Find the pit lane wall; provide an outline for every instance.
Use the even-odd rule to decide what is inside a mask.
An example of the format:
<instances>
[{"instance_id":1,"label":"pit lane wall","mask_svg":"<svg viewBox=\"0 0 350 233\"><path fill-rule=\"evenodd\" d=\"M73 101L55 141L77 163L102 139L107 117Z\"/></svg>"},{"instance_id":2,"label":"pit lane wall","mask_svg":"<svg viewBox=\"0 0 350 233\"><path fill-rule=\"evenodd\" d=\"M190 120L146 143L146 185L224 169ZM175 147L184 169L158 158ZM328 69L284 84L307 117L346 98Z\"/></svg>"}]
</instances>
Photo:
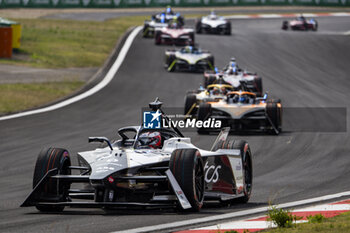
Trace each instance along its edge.
<instances>
[{"instance_id":1,"label":"pit lane wall","mask_svg":"<svg viewBox=\"0 0 350 233\"><path fill-rule=\"evenodd\" d=\"M163 7L167 5L170 5L174 7L184 7L223 6L253 6L274 5L285 6L292 5L296 6L300 5L309 6L350 6L350 0L0 0L0 8L15 8L19 7L32 8L115 8L138 7Z\"/></svg>"}]
</instances>

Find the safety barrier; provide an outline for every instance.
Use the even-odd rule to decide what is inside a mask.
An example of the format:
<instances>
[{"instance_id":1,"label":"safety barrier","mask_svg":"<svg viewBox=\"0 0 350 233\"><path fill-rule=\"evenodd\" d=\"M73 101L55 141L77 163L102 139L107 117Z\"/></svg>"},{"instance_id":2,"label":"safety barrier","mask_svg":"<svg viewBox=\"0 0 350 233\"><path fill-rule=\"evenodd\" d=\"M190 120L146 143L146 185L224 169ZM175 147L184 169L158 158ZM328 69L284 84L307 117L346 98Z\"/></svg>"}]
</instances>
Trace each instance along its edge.
<instances>
[{"instance_id":1,"label":"safety barrier","mask_svg":"<svg viewBox=\"0 0 350 233\"><path fill-rule=\"evenodd\" d=\"M242 6L253 5L257 6L268 5L273 5L286 6L290 5L326 6L350 6L350 0L0 0L0 8L14 8L18 7L33 8L114 8L137 7L162 7L169 5L176 7L185 7L189 6L193 7L198 6Z\"/></svg>"}]
</instances>

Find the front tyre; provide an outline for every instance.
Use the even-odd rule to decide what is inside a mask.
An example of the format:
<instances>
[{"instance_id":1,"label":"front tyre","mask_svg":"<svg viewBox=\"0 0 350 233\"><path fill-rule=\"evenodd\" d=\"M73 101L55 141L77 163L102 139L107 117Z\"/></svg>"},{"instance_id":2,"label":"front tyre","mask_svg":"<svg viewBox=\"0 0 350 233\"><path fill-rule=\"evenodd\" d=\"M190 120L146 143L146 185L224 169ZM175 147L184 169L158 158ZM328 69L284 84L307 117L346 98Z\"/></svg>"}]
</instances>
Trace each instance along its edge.
<instances>
[{"instance_id":1,"label":"front tyre","mask_svg":"<svg viewBox=\"0 0 350 233\"><path fill-rule=\"evenodd\" d=\"M192 94L188 94L186 97L185 104L184 113L185 115L188 114L191 116L195 114L196 112L196 106L195 106L197 102L196 95Z\"/></svg>"},{"instance_id":2,"label":"front tyre","mask_svg":"<svg viewBox=\"0 0 350 233\"><path fill-rule=\"evenodd\" d=\"M252 189L253 174L252 163L252 156L251 151L249 145L246 141L242 140L226 140L220 142L214 147L213 151L216 151L220 149L230 149L239 150L241 155L243 171L243 188L242 192L243 196L233 199L229 201L223 201L224 204L245 203L249 201L251 195Z\"/></svg>"},{"instance_id":3,"label":"front tyre","mask_svg":"<svg viewBox=\"0 0 350 233\"><path fill-rule=\"evenodd\" d=\"M48 171L53 169L57 169L57 174L65 175L69 175L70 171L69 167L71 164L70 156L67 150L59 148L51 148L47 149L43 149L39 154L36 163L34 171L33 180L33 189L38 184ZM49 199L54 202L67 201L68 197L68 191L70 187L70 184L57 181L58 180L49 179L43 188L39 196L39 200L45 200ZM36 205L36 208L41 211L50 212L59 212L64 210L64 206L38 205Z\"/></svg>"},{"instance_id":4,"label":"front tyre","mask_svg":"<svg viewBox=\"0 0 350 233\"><path fill-rule=\"evenodd\" d=\"M205 181L204 180L204 167L202 159L200 154L197 149L178 149L173 151L169 163L169 168L173 174L192 207L190 211L198 212L201 208L203 206L204 196Z\"/></svg>"},{"instance_id":5,"label":"front tyre","mask_svg":"<svg viewBox=\"0 0 350 233\"><path fill-rule=\"evenodd\" d=\"M253 175L252 160L252 156L251 151L249 145L246 141L242 140L235 140L232 146L232 149L235 149L240 150L242 159L243 173L243 182L244 180L243 187L243 196L239 198L233 200L232 203L247 203L249 200L251 195L252 189Z\"/></svg>"}]
</instances>

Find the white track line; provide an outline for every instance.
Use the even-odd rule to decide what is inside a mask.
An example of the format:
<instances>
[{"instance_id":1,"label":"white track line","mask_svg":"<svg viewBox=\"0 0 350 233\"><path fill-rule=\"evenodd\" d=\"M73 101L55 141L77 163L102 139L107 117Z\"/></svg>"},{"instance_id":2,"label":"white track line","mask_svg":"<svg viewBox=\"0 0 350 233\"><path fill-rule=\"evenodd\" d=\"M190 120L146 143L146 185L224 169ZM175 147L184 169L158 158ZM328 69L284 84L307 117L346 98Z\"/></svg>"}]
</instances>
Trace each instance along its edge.
<instances>
[{"instance_id":1,"label":"white track line","mask_svg":"<svg viewBox=\"0 0 350 233\"><path fill-rule=\"evenodd\" d=\"M165 230L173 229L181 227L189 226L193 226L197 224L201 224L209 222L219 221L232 218L246 216L261 213L265 213L270 208L267 206L265 207L251 209L230 213L199 218L169 223L151 226L136 228L132 229L128 229L124 231L117 231L112 233L124 233L151 232ZM348 192L343 192L335 194L323 196L315 198L308 199L292 202L281 204L278 205L278 208L289 208L313 203L320 202L343 197L350 196L350 191L346 191Z\"/></svg>"},{"instance_id":2,"label":"white track line","mask_svg":"<svg viewBox=\"0 0 350 233\"><path fill-rule=\"evenodd\" d=\"M96 93L102 89L110 83L115 75L119 69L126 56L128 51L137 35L141 30L143 26L137 26L128 37L119 53L117 58L112 66L102 81L92 88L85 92L76 96L58 103L50 106L34 110L24 112L6 116L0 117L0 121L16 118L42 113L55 110L69 105L79 101L88 97Z\"/></svg>"}]
</instances>

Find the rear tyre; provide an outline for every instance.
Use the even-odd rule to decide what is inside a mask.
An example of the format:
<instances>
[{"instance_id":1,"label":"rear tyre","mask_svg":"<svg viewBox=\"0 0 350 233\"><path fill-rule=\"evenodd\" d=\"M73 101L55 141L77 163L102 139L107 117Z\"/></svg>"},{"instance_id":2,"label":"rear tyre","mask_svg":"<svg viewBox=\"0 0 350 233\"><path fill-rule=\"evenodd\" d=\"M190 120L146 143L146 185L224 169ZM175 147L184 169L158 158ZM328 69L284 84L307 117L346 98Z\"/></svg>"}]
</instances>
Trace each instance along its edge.
<instances>
[{"instance_id":1,"label":"rear tyre","mask_svg":"<svg viewBox=\"0 0 350 233\"><path fill-rule=\"evenodd\" d=\"M143 30L143 37L145 38L149 36L149 31L148 30L149 26L148 25L144 25Z\"/></svg>"},{"instance_id":2,"label":"rear tyre","mask_svg":"<svg viewBox=\"0 0 350 233\"><path fill-rule=\"evenodd\" d=\"M231 30L232 32L231 26L231 22L229 22L226 24L225 35L231 35Z\"/></svg>"},{"instance_id":3,"label":"rear tyre","mask_svg":"<svg viewBox=\"0 0 350 233\"><path fill-rule=\"evenodd\" d=\"M155 43L156 45L160 45L161 43L161 32L157 31L155 34Z\"/></svg>"},{"instance_id":4,"label":"rear tyre","mask_svg":"<svg viewBox=\"0 0 350 233\"><path fill-rule=\"evenodd\" d=\"M256 89L256 93L258 97L262 97L263 95L263 89L262 78L260 77L255 77L254 80L254 86Z\"/></svg>"},{"instance_id":5,"label":"rear tyre","mask_svg":"<svg viewBox=\"0 0 350 233\"><path fill-rule=\"evenodd\" d=\"M193 46L195 45L195 37L194 33L190 33L189 35L190 39L190 45Z\"/></svg>"},{"instance_id":6,"label":"rear tyre","mask_svg":"<svg viewBox=\"0 0 350 233\"><path fill-rule=\"evenodd\" d=\"M175 56L171 55L167 60L167 70L170 72L174 72L176 68L176 64L174 65L172 65L172 64L176 58Z\"/></svg>"},{"instance_id":7,"label":"rear tyre","mask_svg":"<svg viewBox=\"0 0 350 233\"><path fill-rule=\"evenodd\" d=\"M282 130L282 109L277 106L281 103L281 100L277 99L278 100L272 99L267 101L266 110L266 112L269 117L271 121L279 132L277 133L272 129L271 132L272 134L276 134L280 133Z\"/></svg>"},{"instance_id":8,"label":"rear tyre","mask_svg":"<svg viewBox=\"0 0 350 233\"><path fill-rule=\"evenodd\" d=\"M197 120L199 120L204 121L210 117L211 113L211 105L206 103L201 103L199 106L197 114ZM209 133L208 129L202 128L198 128L197 131L200 134L207 134Z\"/></svg>"},{"instance_id":9,"label":"rear tyre","mask_svg":"<svg viewBox=\"0 0 350 233\"><path fill-rule=\"evenodd\" d=\"M71 163L69 154L67 150L58 148L50 148L48 149L43 149L39 154L36 163L34 171L33 180L33 189L37 185L47 172L53 169L57 168L57 174L69 175L70 173L69 167ZM39 195L39 199L45 199L49 198L54 200L58 202L61 201L67 201L68 197L68 191L70 187L70 183L59 183L57 180L49 179L43 188L41 193ZM63 211L64 207L65 206L37 205L36 208L41 211L50 212L58 212Z\"/></svg>"},{"instance_id":10,"label":"rear tyre","mask_svg":"<svg viewBox=\"0 0 350 233\"><path fill-rule=\"evenodd\" d=\"M197 149L178 149L173 151L169 163L169 168L173 174L192 207L190 211L198 212L201 208L203 204L204 198L204 190L205 186L204 177L204 167L202 159L200 154Z\"/></svg>"},{"instance_id":11,"label":"rear tyre","mask_svg":"<svg viewBox=\"0 0 350 233\"><path fill-rule=\"evenodd\" d=\"M202 32L201 23L201 19L198 19L197 23L196 21L196 32L197 34L201 34Z\"/></svg>"},{"instance_id":12,"label":"rear tyre","mask_svg":"<svg viewBox=\"0 0 350 233\"><path fill-rule=\"evenodd\" d=\"M208 60L211 65L210 67L208 64L208 68L211 69L213 67L215 67L215 63L214 56L210 56L208 59Z\"/></svg>"},{"instance_id":13,"label":"rear tyre","mask_svg":"<svg viewBox=\"0 0 350 233\"><path fill-rule=\"evenodd\" d=\"M288 30L288 21L283 21L282 26L283 31L284 30Z\"/></svg>"},{"instance_id":14,"label":"rear tyre","mask_svg":"<svg viewBox=\"0 0 350 233\"><path fill-rule=\"evenodd\" d=\"M312 29L313 31L317 31L318 29L318 23L316 20L315 23Z\"/></svg>"},{"instance_id":15,"label":"rear tyre","mask_svg":"<svg viewBox=\"0 0 350 233\"><path fill-rule=\"evenodd\" d=\"M193 107L193 105L197 103L196 95L190 94L186 96L184 112L185 115L189 113L191 116L193 116L196 112L196 107ZM191 110L190 114L189 112Z\"/></svg>"}]
</instances>

